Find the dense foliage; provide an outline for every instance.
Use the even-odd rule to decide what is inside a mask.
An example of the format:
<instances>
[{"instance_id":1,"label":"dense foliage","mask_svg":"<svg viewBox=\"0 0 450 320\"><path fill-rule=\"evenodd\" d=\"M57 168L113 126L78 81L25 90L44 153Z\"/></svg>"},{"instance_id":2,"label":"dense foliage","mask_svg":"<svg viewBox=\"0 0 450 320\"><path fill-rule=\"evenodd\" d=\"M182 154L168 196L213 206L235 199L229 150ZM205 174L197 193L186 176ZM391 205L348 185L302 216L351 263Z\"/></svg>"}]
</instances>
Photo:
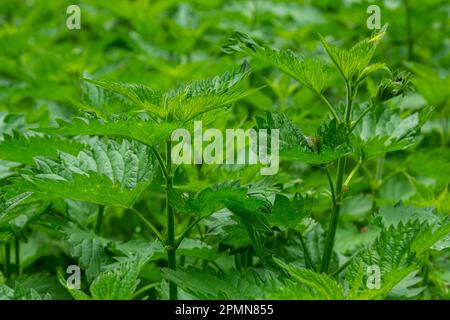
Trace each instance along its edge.
<instances>
[{"instance_id":1,"label":"dense foliage","mask_svg":"<svg viewBox=\"0 0 450 320\"><path fill-rule=\"evenodd\" d=\"M368 1L335 0L307 1L149 1L77 1L81 11L81 29L69 30L66 25L68 1L0 1L0 299L450 299L450 228L449 71L448 3L438 0L380 1L382 28L374 31L366 27ZM238 128L270 133L278 129L279 169L275 175L261 175L262 164L179 164L172 157L174 130L182 128L194 134L197 121L220 132ZM80 267L80 287L71 287L75 268ZM276 148L273 140L267 148Z\"/></svg>"}]
</instances>

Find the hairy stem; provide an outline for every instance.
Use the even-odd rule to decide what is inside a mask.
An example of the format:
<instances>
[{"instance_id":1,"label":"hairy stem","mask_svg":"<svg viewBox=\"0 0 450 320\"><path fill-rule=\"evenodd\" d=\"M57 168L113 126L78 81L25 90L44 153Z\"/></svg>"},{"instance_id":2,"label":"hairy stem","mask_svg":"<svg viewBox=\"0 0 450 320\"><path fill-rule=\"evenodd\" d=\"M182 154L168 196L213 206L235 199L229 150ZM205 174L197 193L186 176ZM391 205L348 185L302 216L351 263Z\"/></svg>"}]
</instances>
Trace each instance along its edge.
<instances>
[{"instance_id":1,"label":"hairy stem","mask_svg":"<svg viewBox=\"0 0 450 320\"><path fill-rule=\"evenodd\" d=\"M174 210L170 202L170 196L172 192L173 184L173 179L171 171L172 162L171 155L171 142L169 139L166 143L166 200L167 222L167 226L168 230L167 235L166 247L168 258L168 265L169 269L176 270L176 255L175 232ZM170 300L177 300L178 296L176 283L169 282L169 294Z\"/></svg>"},{"instance_id":2,"label":"hairy stem","mask_svg":"<svg viewBox=\"0 0 450 320\"><path fill-rule=\"evenodd\" d=\"M205 217L201 216L195 219L183 232L177 239L175 243L175 248L177 249L180 245L185 237L188 236L188 235L192 229L193 228Z\"/></svg>"},{"instance_id":3,"label":"hairy stem","mask_svg":"<svg viewBox=\"0 0 450 320\"><path fill-rule=\"evenodd\" d=\"M349 132L350 133L352 132L357 125L364 117L367 113L375 107L375 103L372 101L367 107L365 110L363 110L352 124L350 127Z\"/></svg>"},{"instance_id":4,"label":"hairy stem","mask_svg":"<svg viewBox=\"0 0 450 320\"><path fill-rule=\"evenodd\" d=\"M8 280L10 277L11 266L10 255L10 244L11 243L7 242L5 244L5 261L4 270L5 276Z\"/></svg>"},{"instance_id":5,"label":"hairy stem","mask_svg":"<svg viewBox=\"0 0 450 320\"><path fill-rule=\"evenodd\" d=\"M152 283L145 286L136 291L133 295L133 298L135 298L141 295L147 291L160 285L162 283L158 282L156 283Z\"/></svg>"},{"instance_id":6,"label":"hairy stem","mask_svg":"<svg viewBox=\"0 0 450 320\"><path fill-rule=\"evenodd\" d=\"M333 210L330 223L329 224L326 240L324 252L322 260L321 268L321 272L327 273L329 269L329 266L334 246L334 243L337 226L340 209L342 202L342 194L343 178L347 159L345 157L338 159L337 170L336 195L335 203L333 207Z\"/></svg>"},{"instance_id":7,"label":"hairy stem","mask_svg":"<svg viewBox=\"0 0 450 320\"><path fill-rule=\"evenodd\" d=\"M312 270L316 272L317 271L313 263L310 255L306 245L304 241L303 237L300 233L299 236L299 237L304 254L305 260L305 264L308 268L308 265Z\"/></svg>"},{"instance_id":8,"label":"hairy stem","mask_svg":"<svg viewBox=\"0 0 450 320\"><path fill-rule=\"evenodd\" d=\"M15 253L16 271L17 275L21 276L20 259L20 240L18 236L16 236L14 240L15 240Z\"/></svg>"},{"instance_id":9,"label":"hairy stem","mask_svg":"<svg viewBox=\"0 0 450 320\"><path fill-rule=\"evenodd\" d=\"M318 95L321 99L326 105L329 110L332 114L335 119L339 122L340 122L340 119L336 111L329 101L328 100L324 95L318 92L317 93Z\"/></svg>"},{"instance_id":10,"label":"hairy stem","mask_svg":"<svg viewBox=\"0 0 450 320\"><path fill-rule=\"evenodd\" d=\"M163 244L164 242L164 238L154 225L147 219L144 216L141 212L136 209L132 208L130 208L131 211L137 215L140 219L153 233Z\"/></svg>"},{"instance_id":11,"label":"hairy stem","mask_svg":"<svg viewBox=\"0 0 450 320\"><path fill-rule=\"evenodd\" d=\"M351 180L356 173L359 169L362 163L362 160L359 160L348 176L344 183L344 187L347 187L349 184Z\"/></svg>"},{"instance_id":12,"label":"hairy stem","mask_svg":"<svg viewBox=\"0 0 450 320\"><path fill-rule=\"evenodd\" d=\"M96 235L100 235L101 229L101 227L103 219L105 208L105 206L101 205L100 205L98 209L97 217L96 222L95 229L95 233Z\"/></svg>"},{"instance_id":13,"label":"hairy stem","mask_svg":"<svg viewBox=\"0 0 450 320\"><path fill-rule=\"evenodd\" d=\"M376 166L375 177L378 186L381 183L383 170L385 155L378 157Z\"/></svg>"},{"instance_id":14,"label":"hairy stem","mask_svg":"<svg viewBox=\"0 0 450 320\"><path fill-rule=\"evenodd\" d=\"M322 261L321 268L321 272L328 273L334 246L336 231L338 223L338 219L342 203L343 179L346 165L347 161L347 157L343 157L338 159L337 166L337 171L335 197L335 201L333 204L333 209L332 214L327 233L326 241ZM351 124L351 119L353 99L354 91L352 90L352 86L350 82L346 81L347 104L345 110L345 123L350 130Z\"/></svg>"}]
</instances>

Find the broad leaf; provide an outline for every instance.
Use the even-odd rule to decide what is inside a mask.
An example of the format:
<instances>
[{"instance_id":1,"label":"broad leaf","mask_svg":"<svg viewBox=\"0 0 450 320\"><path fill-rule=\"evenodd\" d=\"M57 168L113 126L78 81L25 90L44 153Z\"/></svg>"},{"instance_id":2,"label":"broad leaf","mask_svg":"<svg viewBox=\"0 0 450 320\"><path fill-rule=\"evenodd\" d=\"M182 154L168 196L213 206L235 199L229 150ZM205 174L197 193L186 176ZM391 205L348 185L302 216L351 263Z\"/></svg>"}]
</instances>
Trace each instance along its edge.
<instances>
[{"instance_id":1,"label":"broad leaf","mask_svg":"<svg viewBox=\"0 0 450 320\"><path fill-rule=\"evenodd\" d=\"M174 130L180 126L180 123L158 123L151 120L144 120L135 116L125 116L109 117L105 119L94 116L80 118L73 118L71 122L67 122L62 120L58 120L58 127L40 128L34 130L39 132L69 136L86 135L91 135L117 137L122 137L138 141L149 146L153 146L166 140Z\"/></svg>"},{"instance_id":2,"label":"broad leaf","mask_svg":"<svg viewBox=\"0 0 450 320\"><path fill-rule=\"evenodd\" d=\"M227 45L223 47L223 51L227 53L238 52L243 52L271 64L292 77L309 89L319 94L327 87L329 79L328 69L323 60L315 57L308 57L306 58L297 56L294 52L288 49L284 50L273 49L268 46L259 44L246 34L240 32L236 32L235 36L229 40Z\"/></svg>"},{"instance_id":3,"label":"broad leaf","mask_svg":"<svg viewBox=\"0 0 450 320\"><path fill-rule=\"evenodd\" d=\"M66 198L104 205L108 205L128 208L132 206L139 196L151 182L154 174L154 162L152 154L145 146L137 143L131 143L125 140L120 144L110 141L106 143L95 143L90 149L82 151L76 157L65 153L60 153L57 159L41 158L36 158L36 167L30 172L24 173L21 178L12 179L12 184L5 188L7 193L18 194L32 192L32 200Z\"/></svg>"},{"instance_id":4,"label":"broad leaf","mask_svg":"<svg viewBox=\"0 0 450 320\"><path fill-rule=\"evenodd\" d=\"M34 163L34 158L38 156L51 157L56 157L59 151L74 155L78 154L86 145L73 140L66 140L54 137L48 137L32 136L28 137L15 132L12 136L8 135L4 135L4 139L0 144L0 159L24 164L33 165Z\"/></svg>"}]
</instances>

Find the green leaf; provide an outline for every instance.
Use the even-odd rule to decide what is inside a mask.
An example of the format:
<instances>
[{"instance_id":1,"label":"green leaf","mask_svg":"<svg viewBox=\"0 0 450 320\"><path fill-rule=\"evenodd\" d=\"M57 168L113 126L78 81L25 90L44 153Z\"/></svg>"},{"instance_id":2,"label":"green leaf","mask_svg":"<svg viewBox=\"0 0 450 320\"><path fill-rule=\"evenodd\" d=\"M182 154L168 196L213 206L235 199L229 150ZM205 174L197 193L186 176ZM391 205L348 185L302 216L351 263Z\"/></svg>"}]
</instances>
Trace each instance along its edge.
<instances>
[{"instance_id":1,"label":"green leaf","mask_svg":"<svg viewBox=\"0 0 450 320\"><path fill-rule=\"evenodd\" d=\"M0 285L0 300L50 300L52 299L51 295L47 293L42 295L38 293L35 289L26 287L20 283L16 282L14 290L5 285L4 284Z\"/></svg>"},{"instance_id":2,"label":"green leaf","mask_svg":"<svg viewBox=\"0 0 450 320\"><path fill-rule=\"evenodd\" d=\"M179 287L196 299L262 299L281 285L275 274L269 271L257 269L251 269L241 272L234 270L226 274L220 273L217 274L209 270L204 271L199 269L189 268L175 271L168 269L163 269L163 277L168 280L175 282Z\"/></svg>"},{"instance_id":3,"label":"green leaf","mask_svg":"<svg viewBox=\"0 0 450 320\"><path fill-rule=\"evenodd\" d=\"M379 289L371 289L365 288L360 291L358 298L365 299L384 298L406 277L413 271L418 269L425 253L434 247L438 242L446 237L450 234L450 221L447 217L443 217L433 214L430 208L418 209L406 208L401 205L394 208L381 211L378 218L378 222L385 226L373 244L365 249L360 251L353 259L346 273L347 280L352 283L361 268L365 269L370 266L376 266L380 269L381 275L381 285Z\"/></svg>"},{"instance_id":4,"label":"green leaf","mask_svg":"<svg viewBox=\"0 0 450 320\"><path fill-rule=\"evenodd\" d=\"M415 287L424 279L417 275L419 271L414 271L407 276L391 290L388 297L396 299L413 298L419 295L425 288L423 287Z\"/></svg>"},{"instance_id":5,"label":"green leaf","mask_svg":"<svg viewBox=\"0 0 450 320\"><path fill-rule=\"evenodd\" d=\"M4 139L0 144L0 159L24 164L33 165L34 163L34 158L38 156L55 157L59 151L74 155L78 154L86 145L73 140L65 140L54 137L48 137L32 136L28 137L15 132L12 136L8 135L4 135Z\"/></svg>"},{"instance_id":6,"label":"green leaf","mask_svg":"<svg viewBox=\"0 0 450 320\"><path fill-rule=\"evenodd\" d=\"M89 282L93 280L100 273L102 265L106 262L105 247L108 245L109 241L96 236L93 232L87 231L71 227L73 228L65 228L64 232L66 235L68 243L72 246L71 251L72 257L78 258L79 265L82 269L86 270L85 274Z\"/></svg>"},{"instance_id":7,"label":"green leaf","mask_svg":"<svg viewBox=\"0 0 450 320\"><path fill-rule=\"evenodd\" d=\"M84 96L87 100L87 103L99 106L107 105L122 104L123 111L148 111L156 109L160 106L163 100L163 93L159 92L141 84L131 84L106 80L97 80L84 78L83 80L104 90L93 90L93 88L89 86L84 87L88 94Z\"/></svg>"},{"instance_id":8,"label":"green leaf","mask_svg":"<svg viewBox=\"0 0 450 320\"><path fill-rule=\"evenodd\" d=\"M89 290L93 299L98 300L131 300L140 280L138 278L140 270L142 266L140 259L135 259L126 262L117 264L114 268L110 269L99 274L97 278L92 283Z\"/></svg>"},{"instance_id":9,"label":"green leaf","mask_svg":"<svg viewBox=\"0 0 450 320\"><path fill-rule=\"evenodd\" d=\"M385 298L394 287L409 274L418 268L416 260L416 256L411 247L417 236L427 228L427 224L413 223L409 223L405 225L401 223L396 227L392 226L383 230L372 245L364 250L361 250L353 259L346 271L346 278L349 283L354 283L358 287L362 286L357 296L360 299L366 299ZM375 288L371 289L366 287L366 279L370 275L367 271L369 267L375 267L380 269L380 288ZM365 275L360 283L355 283L356 276L361 268Z\"/></svg>"},{"instance_id":10,"label":"green leaf","mask_svg":"<svg viewBox=\"0 0 450 320\"><path fill-rule=\"evenodd\" d=\"M111 141L104 143L100 142L93 144L91 148L80 152L77 157L60 152L57 159L41 158L36 158L36 167L30 172L25 173L19 178L12 179L12 184L5 188L7 193L18 194L32 192L32 200L66 198L99 204L128 208L132 206L139 196L149 185L154 175L154 159L148 148L141 144L124 140L121 144Z\"/></svg>"},{"instance_id":11,"label":"green leaf","mask_svg":"<svg viewBox=\"0 0 450 320\"><path fill-rule=\"evenodd\" d=\"M315 57L299 57L292 51L288 49L284 50L273 49L268 46L256 43L251 37L246 34L240 32L236 32L234 37L229 40L227 44L223 47L223 51L227 53L242 52L253 56L258 59L271 64L292 77L309 89L316 93L321 94L327 86L330 79L327 67L323 60Z\"/></svg>"},{"instance_id":12,"label":"green leaf","mask_svg":"<svg viewBox=\"0 0 450 320\"><path fill-rule=\"evenodd\" d=\"M56 277L46 273L35 273L21 277L16 281L22 286L26 288L35 290L39 295L44 296L49 295L52 299L59 300L65 300L70 298L70 296L62 285L58 281Z\"/></svg>"},{"instance_id":13,"label":"green leaf","mask_svg":"<svg viewBox=\"0 0 450 320\"><path fill-rule=\"evenodd\" d=\"M240 91L237 85L250 74L248 65L245 61L240 69L234 69L219 76L209 78L199 81L193 81L182 87L162 93L142 85L120 83L107 80L87 80L95 85L119 95L127 99L138 107L138 111L142 111L148 114L155 120L160 119L165 120L170 122L175 121L187 122L199 118L210 112L227 107L232 103L248 95L251 91Z\"/></svg>"},{"instance_id":14,"label":"green leaf","mask_svg":"<svg viewBox=\"0 0 450 320\"><path fill-rule=\"evenodd\" d=\"M279 194L276 195L269 221L272 225L281 227L294 228L298 225L303 218L307 215L307 211L305 207L305 199L301 195L297 193L291 200L287 197L283 195Z\"/></svg>"},{"instance_id":15,"label":"green leaf","mask_svg":"<svg viewBox=\"0 0 450 320\"><path fill-rule=\"evenodd\" d=\"M368 160L388 152L403 150L407 148L413 144L420 131L425 119L421 119L421 115L418 111L403 118L395 111L387 108L383 105L378 105L375 109L368 113L356 127L354 132L352 144L357 152L363 159Z\"/></svg>"},{"instance_id":16,"label":"green leaf","mask_svg":"<svg viewBox=\"0 0 450 320\"><path fill-rule=\"evenodd\" d=\"M258 129L279 129L279 152L281 157L285 159L302 161L307 163L316 165L330 162L339 158L350 152L347 131L344 124L338 124L335 119L327 123L320 127L317 132L317 136L311 137L304 135L300 129L284 114L266 112L266 118L257 118L257 125Z\"/></svg>"},{"instance_id":17,"label":"green leaf","mask_svg":"<svg viewBox=\"0 0 450 320\"><path fill-rule=\"evenodd\" d=\"M105 119L90 115L92 116L81 118L73 118L71 122L67 122L62 120L58 120L58 127L38 128L33 130L45 133L69 136L86 135L91 135L117 137L126 138L138 141L149 146L153 146L166 140L174 130L182 125L179 123L158 123L151 120L144 120L135 116L123 116L109 117Z\"/></svg>"},{"instance_id":18,"label":"green leaf","mask_svg":"<svg viewBox=\"0 0 450 320\"><path fill-rule=\"evenodd\" d=\"M307 269L302 268L292 265L288 265L279 259L275 259L276 263L284 269L294 278L301 283L314 290L315 290L321 299L332 300L341 300L344 298L343 287L333 279L327 275L318 273Z\"/></svg>"},{"instance_id":19,"label":"green leaf","mask_svg":"<svg viewBox=\"0 0 450 320\"><path fill-rule=\"evenodd\" d=\"M425 149L415 150L408 158L408 167L415 173L419 175L433 178L442 183L447 183L450 179L450 149L446 148L437 148L435 149Z\"/></svg>"},{"instance_id":20,"label":"green leaf","mask_svg":"<svg viewBox=\"0 0 450 320\"><path fill-rule=\"evenodd\" d=\"M22 213L18 211L13 213L11 213L11 211L26 200L26 199L30 197L32 193L28 192L26 192L18 195L9 199L7 199L5 195L0 195L0 226L4 225L5 224L14 219Z\"/></svg>"},{"instance_id":21,"label":"green leaf","mask_svg":"<svg viewBox=\"0 0 450 320\"><path fill-rule=\"evenodd\" d=\"M387 28L386 24L380 31L369 38L367 38L359 42L349 49L340 48L329 43L321 36L321 40L324 47L329 56L338 69L342 76L345 80L356 84L361 78L366 76L369 70L366 69L372 57L379 42L385 33Z\"/></svg>"},{"instance_id":22,"label":"green leaf","mask_svg":"<svg viewBox=\"0 0 450 320\"><path fill-rule=\"evenodd\" d=\"M177 250L177 255L186 256L202 259L208 261L214 261L217 257L217 248L213 247L202 241L195 239L184 239Z\"/></svg>"},{"instance_id":23,"label":"green leaf","mask_svg":"<svg viewBox=\"0 0 450 320\"><path fill-rule=\"evenodd\" d=\"M187 200L185 205L184 210L188 212L194 212L204 216L209 215L221 209L226 208L245 222L247 222L259 231L271 234L272 232L266 216L270 205L267 200L261 197L250 195L247 187L241 187L238 181L231 181L217 184L211 187L204 189L193 197Z\"/></svg>"},{"instance_id":24,"label":"green leaf","mask_svg":"<svg viewBox=\"0 0 450 320\"><path fill-rule=\"evenodd\" d=\"M410 206L405 206L401 203L400 203L394 207L384 207L380 208L379 212L374 216L374 220L381 226L387 228L391 226L397 227L399 223L405 224L411 221L427 222L431 225L435 225L436 223L440 221L440 217L435 213L435 209L432 207L427 207L421 208Z\"/></svg>"}]
</instances>

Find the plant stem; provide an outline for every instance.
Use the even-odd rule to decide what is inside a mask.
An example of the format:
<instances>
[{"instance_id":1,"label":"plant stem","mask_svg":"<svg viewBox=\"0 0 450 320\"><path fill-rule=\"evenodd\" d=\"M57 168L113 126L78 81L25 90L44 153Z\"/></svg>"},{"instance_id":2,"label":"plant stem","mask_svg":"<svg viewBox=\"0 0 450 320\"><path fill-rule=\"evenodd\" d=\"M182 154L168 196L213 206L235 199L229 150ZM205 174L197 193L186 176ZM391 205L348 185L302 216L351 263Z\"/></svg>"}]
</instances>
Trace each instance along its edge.
<instances>
[{"instance_id":1,"label":"plant stem","mask_svg":"<svg viewBox=\"0 0 450 320\"><path fill-rule=\"evenodd\" d=\"M167 234L166 248L168 257L168 265L169 269L176 270L176 257L175 234L175 228L174 213L173 208L170 203L170 197L172 193L173 183L173 179L171 171L172 162L171 155L171 142L169 139L166 143L166 200L167 222L168 233ZM175 283L170 281L169 284L169 294L170 300L177 300L178 296L177 291L177 287Z\"/></svg>"},{"instance_id":2,"label":"plant stem","mask_svg":"<svg viewBox=\"0 0 450 320\"><path fill-rule=\"evenodd\" d=\"M169 178L168 177L168 172L165 164L159 153L154 147L150 146L151 151L153 152L158 162L163 173L165 179Z\"/></svg>"},{"instance_id":3,"label":"plant stem","mask_svg":"<svg viewBox=\"0 0 450 320\"><path fill-rule=\"evenodd\" d=\"M247 267L252 267L253 265L253 254L251 248L251 247L247 250L246 255L247 253L246 261L247 259Z\"/></svg>"},{"instance_id":4,"label":"plant stem","mask_svg":"<svg viewBox=\"0 0 450 320\"><path fill-rule=\"evenodd\" d=\"M98 209L97 217L96 222L95 229L95 233L96 235L100 235L102 222L103 221L103 217L105 209L105 206L101 205L100 205Z\"/></svg>"},{"instance_id":5,"label":"plant stem","mask_svg":"<svg viewBox=\"0 0 450 320\"><path fill-rule=\"evenodd\" d=\"M337 172L335 196L335 201L333 205L333 211L329 225L326 240L325 247L322 260L321 269L321 273L328 273L329 269L330 261L332 256L334 245L336 232L340 210L342 202L343 178L347 161L347 157L343 157L338 159L337 166ZM345 122L349 130L351 126L352 105L353 101L353 97L354 91L352 90L352 86L350 82L346 80L346 92L347 102L345 110Z\"/></svg>"},{"instance_id":6,"label":"plant stem","mask_svg":"<svg viewBox=\"0 0 450 320\"><path fill-rule=\"evenodd\" d=\"M19 274L19 277L21 273L20 262L20 240L18 236L16 236L15 239L15 254L16 270L18 276Z\"/></svg>"},{"instance_id":7,"label":"plant stem","mask_svg":"<svg viewBox=\"0 0 450 320\"><path fill-rule=\"evenodd\" d=\"M336 200L335 191L332 179L329 173L328 167L327 169L326 167L326 172L328 180L330 186L330 190L332 197L332 201L333 207L336 206Z\"/></svg>"},{"instance_id":8,"label":"plant stem","mask_svg":"<svg viewBox=\"0 0 450 320\"><path fill-rule=\"evenodd\" d=\"M355 256L357 255L355 254L352 256L343 264L335 271L331 274L332 277L336 276L346 269L350 264Z\"/></svg>"},{"instance_id":9,"label":"plant stem","mask_svg":"<svg viewBox=\"0 0 450 320\"><path fill-rule=\"evenodd\" d=\"M365 110L363 110L352 124L350 127L349 132L350 133L352 132L357 125L364 117L368 112L374 108L375 104L373 101L367 107Z\"/></svg>"},{"instance_id":10,"label":"plant stem","mask_svg":"<svg viewBox=\"0 0 450 320\"><path fill-rule=\"evenodd\" d=\"M335 119L336 119L339 124L340 120L340 119L336 112L334 108L328 100L324 95L318 92L317 93L318 95L324 103L325 103L329 110L332 114Z\"/></svg>"},{"instance_id":11,"label":"plant stem","mask_svg":"<svg viewBox=\"0 0 450 320\"><path fill-rule=\"evenodd\" d=\"M145 218L143 214L136 209L134 208L130 208L130 210L138 216L141 220L154 234L163 244L165 242L164 239L164 238L154 225L147 219Z\"/></svg>"},{"instance_id":12,"label":"plant stem","mask_svg":"<svg viewBox=\"0 0 450 320\"><path fill-rule=\"evenodd\" d=\"M383 155L377 159L377 163L375 175L375 179L377 183L378 186L380 182L381 184L382 175L383 171L384 161L385 156Z\"/></svg>"},{"instance_id":13,"label":"plant stem","mask_svg":"<svg viewBox=\"0 0 450 320\"><path fill-rule=\"evenodd\" d=\"M133 295L133 298L135 298L142 294L148 290L156 287L160 285L160 282L156 282L158 283L153 283L145 286L136 291Z\"/></svg>"},{"instance_id":14,"label":"plant stem","mask_svg":"<svg viewBox=\"0 0 450 320\"><path fill-rule=\"evenodd\" d=\"M177 239L175 243L175 247L176 249L179 247L183 240L189 233L192 229L194 227L205 217L201 216L195 219L183 232Z\"/></svg>"},{"instance_id":15,"label":"plant stem","mask_svg":"<svg viewBox=\"0 0 450 320\"><path fill-rule=\"evenodd\" d=\"M300 234L299 233L299 238L301 243L305 258L305 264L308 268L308 265L312 270L316 272L317 271L312 261L308 250L305 243L302 235Z\"/></svg>"},{"instance_id":16,"label":"plant stem","mask_svg":"<svg viewBox=\"0 0 450 320\"><path fill-rule=\"evenodd\" d=\"M338 159L337 170L336 195L336 201L334 205L332 215L327 234L326 241L321 267L321 272L327 273L329 269L329 266L333 250L335 237L337 226L338 218L342 201L342 195L343 177L345 169L346 161L346 157Z\"/></svg>"},{"instance_id":17,"label":"plant stem","mask_svg":"<svg viewBox=\"0 0 450 320\"><path fill-rule=\"evenodd\" d=\"M348 176L344 183L344 186L347 187L353 177L356 173L360 167L362 163L362 160L359 160Z\"/></svg>"},{"instance_id":18,"label":"plant stem","mask_svg":"<svg viewBox=\"0 0 450 320\"><path fill-rule=\"evenodd\" d=\"M10 277L11 264L10 257L10 244L11 243L7 242L5 244L5 264L4 268L5 276L8 280Z\"/></svg>"},{"instance_id":19,"label":"plant stem","mask_svg":"<svg viewBox=\"0 0 450 320\"><path fill-rule=\"evenodd\" d=\"M348 80L346 83L346 92L347 102L345 110L345 121L349 130L351 127L351 119L352 109L352 105L354 90L352 90L352 86L350 82Z\"/></svg>"}]
</instances>

